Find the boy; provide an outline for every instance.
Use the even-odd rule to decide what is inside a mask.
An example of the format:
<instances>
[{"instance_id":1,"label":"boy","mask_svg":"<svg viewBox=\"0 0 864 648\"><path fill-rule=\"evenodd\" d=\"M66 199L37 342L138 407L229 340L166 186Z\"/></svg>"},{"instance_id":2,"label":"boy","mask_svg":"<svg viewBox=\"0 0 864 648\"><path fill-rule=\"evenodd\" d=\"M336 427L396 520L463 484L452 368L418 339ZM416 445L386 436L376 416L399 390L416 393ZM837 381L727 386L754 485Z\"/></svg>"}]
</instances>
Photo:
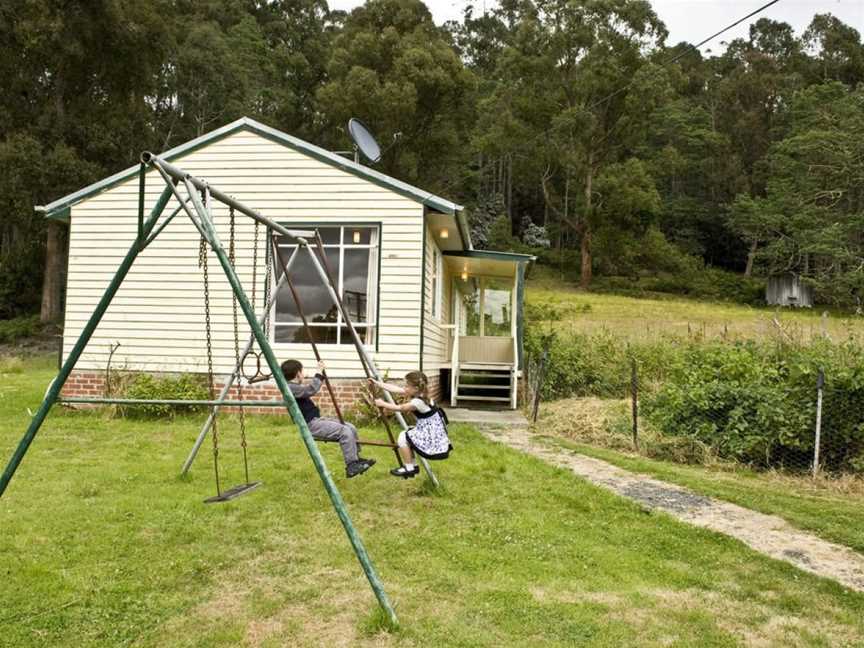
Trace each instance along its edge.
<instances>
[{"instance_id":1,"label":"boy","mask_svg":"<svg viewBox=\"0 0 864 648\"><path fill-rule=\"evenodd\" d=\"M337 420L321 418L319 409L311 398L319 392L321 388L325 366L323 362L318 363L319 370L307 385L303 384L304 379L303 366L299 361L291 359L282 363L281 369L284 376L313 437L322 441L339 441L346 466L346 477L351 478L361 474L370 468L376 461L359 457L358 434L356 428L349 423L341 423Z\"/></svg>"}]
</instances>

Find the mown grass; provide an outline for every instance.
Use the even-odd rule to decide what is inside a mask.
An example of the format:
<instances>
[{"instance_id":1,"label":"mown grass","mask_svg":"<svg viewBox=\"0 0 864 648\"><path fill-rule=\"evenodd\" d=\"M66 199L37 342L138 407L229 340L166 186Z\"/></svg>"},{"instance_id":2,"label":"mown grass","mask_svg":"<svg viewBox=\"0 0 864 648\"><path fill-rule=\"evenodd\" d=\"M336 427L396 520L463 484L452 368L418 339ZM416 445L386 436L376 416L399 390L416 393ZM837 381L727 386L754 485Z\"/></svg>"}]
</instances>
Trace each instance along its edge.
<instances>
[{"instance_id":1,"label":"mown grass","mask_svg":"<svg viewBox=\"0 0 864 648\"><path fill-rule=\"evenodd\" d=\"M527 284L526 301L529 306L552 306L558 311L554 321L534 322L543 327L565 332L590 333L606 331L634 340L652 340L662 337L748 339L787 338L803 341L826 334L838 341L864 333L864 317L829 310L823 321L823 308L793 310L764 307L760 308L731 303L702 301L658 294L639 298L631 296L581 291L573 284L563 282L544 268L538 268Z\"/></svg>"},{"instance_id":2,"label":"mown grass","mask_svg":"<svg viewBox=\"0 0 864 648\"><path fill-rule=\"evenodd\" d=\"M864 642L864 596L754 553L736 541L653 514L544 463L488 441L470 427L453 425L454 455L436 468L447 490L435 497L421 480L397 481L387 475L388 451L368 449L380 462L370 473L348 482L341 473L337 446L321 448L400 616L402 627L386 632L370 591L296 433L283 417L256 417L250 424L252 472L265 486L244 498L214 507L200 502L213 491L208 455L202 456L188 481L175 476L202 420L184 417L169 423L109 419L99 412L57 413L50 418L0 503L0 633L4 644L19 646L389 646L856 646ZM0 377L0 455L8 458L52 375L50 359ZM240 478L238 455L228 424L223 427L223 459L232 482Z\"/></svg>"},{"instance_id":3,"label":"mown grass","mask_svg":"<svg viewBox=\"0 0 864 648\"><path fill-rule=\"evenodd\" d=\"M721 499L763 513L776 515L796 526L828 540L842 544L864 553L864 517L861 513L864 502L864 486L860 479L845 478L838 481L827 478L812 480L804 476L797 477L775 472L758 472L743 466L727 463L719 463L704 465L685 465L642 456L629 452L579 442L578 440L547 436L547 441L608 462L627 470L648 475L689 488L696 492Z\"/></svg>"}]
</instances>

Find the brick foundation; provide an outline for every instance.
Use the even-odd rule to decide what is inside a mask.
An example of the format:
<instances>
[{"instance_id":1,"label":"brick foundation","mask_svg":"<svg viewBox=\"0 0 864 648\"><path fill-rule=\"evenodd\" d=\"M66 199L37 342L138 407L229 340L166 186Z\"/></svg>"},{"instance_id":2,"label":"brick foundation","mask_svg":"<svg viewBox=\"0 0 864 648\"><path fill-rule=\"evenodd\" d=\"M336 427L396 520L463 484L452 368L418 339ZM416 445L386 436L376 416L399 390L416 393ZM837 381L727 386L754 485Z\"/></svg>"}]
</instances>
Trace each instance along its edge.
<instances>
[{"instance_id":1,"label":"brick foundation","mask_svg":"<svg viewBox=\"0 0 864 648\"><path fill-rule=\"evenodd\" d=\"M62 390L61 397L73 397L96 398L105 396L105 372L76 371L71 373ZM366 381L357 379L331 379L331 384L341 409L346 412L359 407L365 388ZM243 400L279 400L281 395L273 380L241 388ZM335 417L335 411L326 389L323 386L321 392L314 398L324 417ZM432 398L437 401L440 395L440 375L436 373L429 376L429 391ZM257 413L287 413L283 409L271 407L247 407L245 411ZM225 383L217 378L214 399L220 393ZM240 398L236 386L230 390L228 398L234 400ZM234 408L225 408L229 411Z\"/></svg>"}]
</instances>

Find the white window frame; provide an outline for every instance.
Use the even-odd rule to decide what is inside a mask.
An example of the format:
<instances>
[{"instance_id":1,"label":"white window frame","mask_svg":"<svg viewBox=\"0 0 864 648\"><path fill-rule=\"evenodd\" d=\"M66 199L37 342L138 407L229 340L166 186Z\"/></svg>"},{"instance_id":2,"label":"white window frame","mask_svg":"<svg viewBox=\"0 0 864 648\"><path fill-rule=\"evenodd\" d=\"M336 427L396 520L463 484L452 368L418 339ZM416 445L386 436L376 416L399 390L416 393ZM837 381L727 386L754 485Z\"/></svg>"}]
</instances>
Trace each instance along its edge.
<instances>
[{"instance_id":1,"label":"white window frame","mask_svg":"<svg viewBox=\"0 0 864 648\"><path fill-rule=\"evenodd\" d=\"M433 242L432 249L433 253L432 257L431 300L430 308L432 317L442 321L443 293L443 256Z\"/></svg>"},{"instance_id":2,"label":"white window frame","mask_svg":"<svg viewBox=\"0 0 864 648\"><path fill-rule=\"evenodd\" d=\"M301 227L309 229L322 228L340 228L340 243L323 243L325 251L339 247L339 275L336 279L338 293L344 304L344 291L345 251L353 249L370 249L370 293L366 300L374 299L370 309L367 305L367 310L371 315L370 321L362 322L352 322L363 340L371 337L372 341L363 343L368 349L377 346L378 332L378 316L380 304L380 256L381 222L353 222L343 223L286 224L290 227ZM318 323L309 321L308 327L329 328L336 328L336 342L323 343L318 341L317 346L321 347L340 348L352 342L342 340L342 330L345 325L341 312L337 312L337 322ZM276 330L280 327L303 327L302 322L279 322L276 317L277 307L274 298L270 334L270 344L285 346L306 346L308 343L276 342ZM347 241L351 229L371 228L372 234L369 244L356 244ZM290 253L298 249L297 243L280 243L279 248L285 258L290 258ZM372 329L371 336L360 333Z\"/></svg>"}]
</instances>

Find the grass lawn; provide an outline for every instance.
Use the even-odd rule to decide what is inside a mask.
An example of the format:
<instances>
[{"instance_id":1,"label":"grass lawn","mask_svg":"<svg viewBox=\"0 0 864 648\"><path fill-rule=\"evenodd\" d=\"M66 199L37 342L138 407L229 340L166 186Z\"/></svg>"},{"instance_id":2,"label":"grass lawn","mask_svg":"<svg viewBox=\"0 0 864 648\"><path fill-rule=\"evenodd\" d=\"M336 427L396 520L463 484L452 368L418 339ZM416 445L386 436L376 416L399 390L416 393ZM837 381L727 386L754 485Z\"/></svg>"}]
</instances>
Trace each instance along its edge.
<instances>
[{"instance_id":1,"label":"grass lawn","mask_svg":"<svg viewBox=\"0 0 864 648\"><path fill-rule=\"evenodd\" d=\"M761 512L780 516L799 528L808 530L825 539L843 544L864 553L864 476L850 476L838 478L823 477L815 481L805 475L786 474L775 471L755 471L743 465L709 459L706 465L684 463L668 460L673 450L658 443L661 439L667 443L673 439L658 434L649 427L641 428L641 454L633 453L629 425L629 402L594 398L572 398L541 404L540 416L533 430L541 439L608 462L630 471L642 473ZM624 425L620 426L620 417L626 418Z\"/></svg>"},{"instance_id":2,"label":"grass lawn","mask_svg":"<svg viewBox=\"0 0 864 648\"><path fill-rule=\"evenodd\" d=\"M447 490L432 496L421 480L397 481L387 475L388 451L370 448L381 464L362 477L348 481L339 467L338 446L322 447L347 504L399 614L403 626L391 634L381 630L375 602L296 432L283 417L256 417L250 426L252 471L265 485L254 493L228 504L205 506L200 501L213 492L208 455L202 456L190 481L175 477L202 419L153 422L113 420L98 412L52 414L0 503L0 638L9 646L398 646L855 646L864 644L864 596L754 553L736 541L653 514L544 463L488 441L471 427L453 426L454 455L436 467ZM5 464L53 373L49 357L19 372L0 375L0 453ZM240 479L238 456L228 424L224 427L222 456L231 482Z\"/></svg>"},{"instance_id":3,"label":"grass lawn","mask_svg":"<svg viewBox=\"0 0 864 648\"><path fill-rule=\"evenodd\" d=\"M603 460L630 471L646 474L662 480L689 488L696 492L717 498L768 514L773 514L785 519L795 526L810 531L824 539L843 544L864 553L864 495L861 491L861 483L841 482L833 486L828 479L811 482L807 477L795 477L772 472L756 472L745 467L728 464L713 466L686 465L648 458L576 442L558 437L545 437L549 442L573 449L583 454ZM842 492L843 485L850 485L849 492Z\"/></svg>"},{"instance_id":4,"label":"grass lawn","mask_svg":"<svg viewBox=\"0 0 864 648\"><path fill-rule=\"evenodd\" d=\"M769 336L783 335L772 321L775 316L786 334L794 339L806 340L822 334L822 308L796 310L753 307L739 304L702 301L661 295L643 298L581 291L575 285L562 282L545 268L536 268L534 277L528 282L526 296L527 304L556 306L560 314L556 321L543 323L544 328L551 326L562 332L590 333L607 331L636 340L645 339L652 340L662 336L698 336L709 340L723 336L736 339L760 339ZM846 340L850 334L864 334L864 318L833 312L825 318L825 330L835 341Z\"/></svg>"}]
</instances>

